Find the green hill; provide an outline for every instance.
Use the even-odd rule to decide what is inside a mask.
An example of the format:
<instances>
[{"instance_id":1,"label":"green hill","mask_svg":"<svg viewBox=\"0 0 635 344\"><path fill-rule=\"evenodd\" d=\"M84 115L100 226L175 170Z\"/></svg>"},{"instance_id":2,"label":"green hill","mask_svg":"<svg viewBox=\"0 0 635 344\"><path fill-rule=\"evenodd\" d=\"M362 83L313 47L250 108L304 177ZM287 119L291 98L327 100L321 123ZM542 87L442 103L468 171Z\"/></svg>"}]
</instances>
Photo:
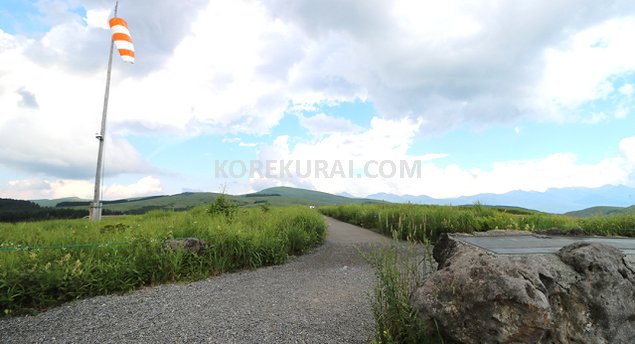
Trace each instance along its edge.
<instances>
[{"instance_id":1,"label":"green hill","mask_svg":"<svg viewBox=\"0 0 635 344\"><path fill-rule=\"evenodd\" d=\"M120 212L128 214L137 214L144 213L151 210L161 209L168 210L184 210L189 209L198 205L210 202L217 197L218 193L184 193L182 194L146 197L142 198L124 199L108 201L103 202L104 209L109 211ZM70 202L61 202L57 203L56 208L84 209L87 210L91 201L72 201Z\"/></svg>"},{"instance_id":2,"label":"green hill","mask_svg":"<svg viewBox=\"0 0 635 344\"><path fill-rule=\"evenodd\" d=\"M66 197L68 198L52 199L44 199L32 200L30 201L42 207L55 207L57 204L65 202L89 202L89 200L77 198L78 197Z\"/></svg>"},{"instance_id":3,"label":"green hill","mask_svg":"<svg viewBox=\"0 0 635 344\"><path fill-rule=\"evenodd\" d=\"M384 203L381 201L344 197L316 191L286 187L273 187L254 193L242 195L231 195L227 196L241 206L247 207L267 203L273 206L306 205L332 205L358 203ZM163 196L154 196L141 198L104 201L104 209L112 211L133 214L144 213L153 209L184 210L213 201L220 194L216 193L202 192L193 193L189 192L175 195ZM55 203L57 208L82 209L88 209L89 201L74 199L59 200Z\"/></svg>"},{"instance_id":4,"label":"green hill","mask_svg":"<svg viewBox=\"0 0 635 344\"><path fill-rule=\"evenodd\" d=\"M384 203L386 202L376 200L356 198L345 197L317 191L288 187L272 187L255 193L240 196L242 200L248 199L265 200L274 205L295 205L299 204L304 205L335 205L342 204L365 203Z\"/></svg>"},{"instance_id":5,"label":"green hill","mask_svg":"<svg viewBox=\"0 0 635 344\"><path fill-rule=\"evenodd\" d=\"M592 207L581 210L565 213L565 215L581 218L584 218L596 216L607 216L616 215L631 214L635 214L635 205L628 207L600 206Z\"/></svg>"}]
</instances>

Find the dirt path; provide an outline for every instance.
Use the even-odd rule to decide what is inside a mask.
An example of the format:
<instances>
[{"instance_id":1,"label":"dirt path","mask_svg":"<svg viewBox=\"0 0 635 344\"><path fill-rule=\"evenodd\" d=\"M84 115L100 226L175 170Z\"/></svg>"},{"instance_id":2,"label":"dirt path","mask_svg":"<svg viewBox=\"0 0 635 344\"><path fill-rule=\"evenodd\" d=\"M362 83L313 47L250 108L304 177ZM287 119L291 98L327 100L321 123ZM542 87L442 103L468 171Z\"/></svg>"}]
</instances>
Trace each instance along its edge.
<instances>
[{"instance_id":1,"label":"dirt path","mask_svg":"<svg viewBox=\"0 0 635 344\"><path fill-rule=\"evenodd\" d=\"M312 253L295 259L284 265L224 275L189 284L166 285L145 289L121 296L102 296L70 303L38 315L0 320L0 343L120 343L124 342L159 343L189 342L195 343L367 343L371 341L374 325L368 297L376 280L371 267L360 257L359 250L368 250L388 241L384 236L327 217L329 231L325 244Z\"/></svg>"}]
</instances>

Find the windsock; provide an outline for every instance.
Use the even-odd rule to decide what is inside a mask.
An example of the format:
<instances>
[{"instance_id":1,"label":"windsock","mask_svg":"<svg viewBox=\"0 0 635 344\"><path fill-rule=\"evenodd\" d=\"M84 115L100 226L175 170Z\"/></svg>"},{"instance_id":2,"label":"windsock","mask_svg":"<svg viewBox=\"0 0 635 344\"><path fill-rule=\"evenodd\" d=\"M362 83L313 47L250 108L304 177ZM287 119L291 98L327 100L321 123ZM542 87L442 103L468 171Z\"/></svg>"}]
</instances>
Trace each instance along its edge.
<instances>
[{"instance_id":1,"label":"windsock","mask_svg":"<svg viewBox=\"0 0 635 344\"><path fill-rule=\"evenodd\" d=\"M109 20L110 27L113 32L112 38L119 53L124 62L134 63L135 58L134 47L130 33L126 21L121 18L116 17Z\"/></svg>"}]
</instances>

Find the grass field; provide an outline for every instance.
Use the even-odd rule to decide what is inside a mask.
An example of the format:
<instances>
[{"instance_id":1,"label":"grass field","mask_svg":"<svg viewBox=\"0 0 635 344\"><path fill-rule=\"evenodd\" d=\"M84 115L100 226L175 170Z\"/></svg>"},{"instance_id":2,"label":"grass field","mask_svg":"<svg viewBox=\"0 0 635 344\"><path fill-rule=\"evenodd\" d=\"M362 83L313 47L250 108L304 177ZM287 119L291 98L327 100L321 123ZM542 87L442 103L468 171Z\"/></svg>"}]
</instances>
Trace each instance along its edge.
<instances>
[{"instance_id":1,"label":"grass field","mask_svg":"<svg viewBox=\"0 0 635 344\"><path fill-rule=\"evenodd\" d=\"M145 215L105 219L97 223L84 220L64 220L10 224L0 224L0 310L6 315L34 312L71 300L96 295L130 291L143 286L179 281L190 281L235 270L283 263L292 255L300 254L324 241L326 225L319 213L306 207L233 209L230 213L209 214L209 207L201 206L186 212L153 211ZM194 237L204 240L205 251L201 255L182 250L172 251L163 242L168 239Z\"/></svg>"},{"instance_id":2,"label":"grass field","mask_svg":"<svg viewBox=\"0 0 635 344\"><path fill-rule=\"evenodd\" d=\"M434 240L443 232L463 232L484 231L496 229L506 229L536 231L540 231L557 229L566 232L574 229L581 230L590 235L608 235L635 236L635 215L598 216L589 218L577 218L566 216L527 211L520 212L513 209L485 207L477 204L473 206L443 206L400 204L378 204L358 205L354 204L324 207L320 207L320 211L326 215L389 235L395 234L401 239L413 238L419 241Z\"/></svg>"}]
</instances>

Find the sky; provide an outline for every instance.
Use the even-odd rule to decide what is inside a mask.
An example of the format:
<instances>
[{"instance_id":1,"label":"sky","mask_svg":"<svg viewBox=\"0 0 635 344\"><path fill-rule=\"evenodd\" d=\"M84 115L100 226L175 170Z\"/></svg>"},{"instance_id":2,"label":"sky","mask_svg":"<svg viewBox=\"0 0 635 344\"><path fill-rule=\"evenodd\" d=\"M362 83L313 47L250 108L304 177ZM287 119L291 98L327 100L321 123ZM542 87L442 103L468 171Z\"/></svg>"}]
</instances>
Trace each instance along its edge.
<instances>
[{"instance_id":1,"label":"sky","mask_svg":"<svg viewBox=\"0 0 635 344\"><path fill-rule=\"evenodd\" d=\"M521 3L503 0L463 1L377 0L120 0L119 15L127 21L135 45L136 63L127 65L115 55L109 99L103 192L106 199L200 191L242 194L274 186L290 186L362 197L375 193L410 194L444 198L518 190L541 191L553 188L635 184L635 1L541 0ZM0 4L0 197L26 199L77 197L92 199L101 119L111 36L107 21L113 14L114 0L3 0ZM304 170L284 170L281 165L298 163ZM409 169L417 168L418 173L397 172L404 162Z\"/></svg>"}]
</instances>

